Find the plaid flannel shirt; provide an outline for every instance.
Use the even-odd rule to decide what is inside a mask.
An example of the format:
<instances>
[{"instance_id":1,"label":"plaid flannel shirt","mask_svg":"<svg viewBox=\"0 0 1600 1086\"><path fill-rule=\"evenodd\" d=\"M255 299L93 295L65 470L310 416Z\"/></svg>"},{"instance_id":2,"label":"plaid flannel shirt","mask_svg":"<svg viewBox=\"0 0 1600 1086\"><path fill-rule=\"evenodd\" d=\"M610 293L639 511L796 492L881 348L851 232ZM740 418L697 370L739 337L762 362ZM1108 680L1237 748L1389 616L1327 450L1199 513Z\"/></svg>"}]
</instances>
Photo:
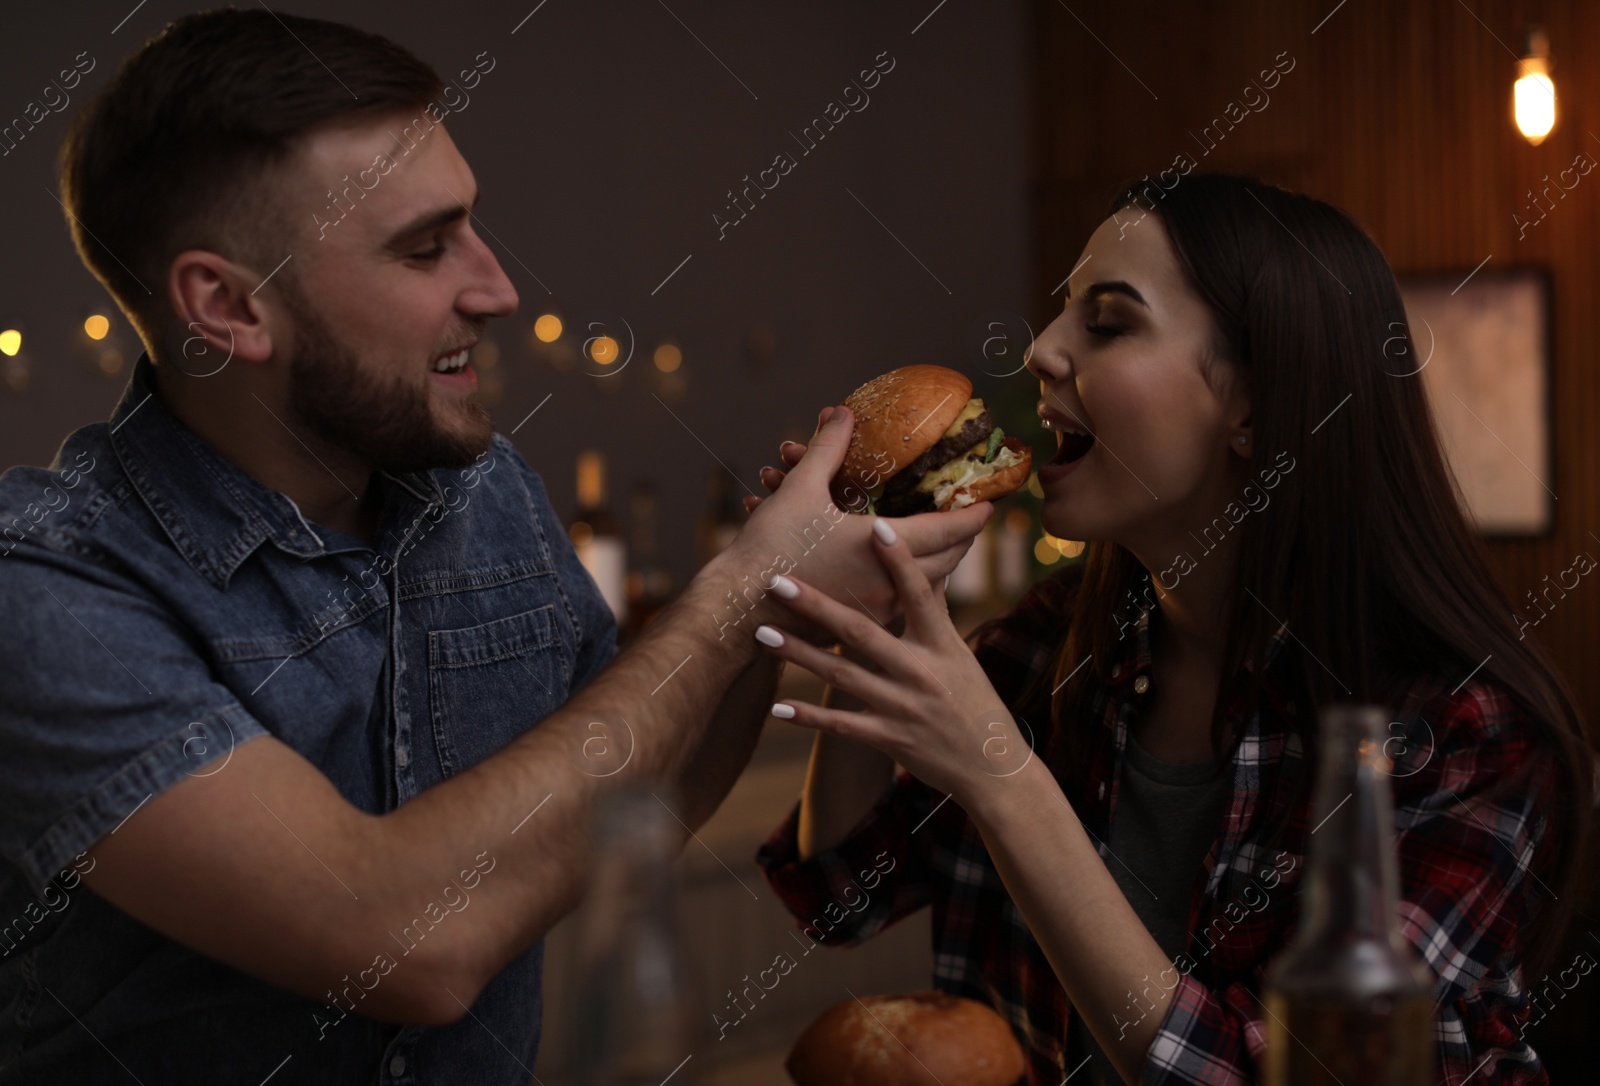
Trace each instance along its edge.
<instances>
[{"instance_id":1,"label":"plaid flannel shirt","mask_svg":"<svg viewBox=\"0 0 1600 1086\"><path fill-rule=\"evenodd\" d=\"M1493 684L1439 676L1416 680L1391 731L1402 930L1436 976L1436 1072L1440 1086L1546 1083L1548 1077L1523 1034L1534 1024L1516 943L1546 893L1536 860L1554 779L1523 713ZM1025 1048L1029 1086L1056 1086L1077 1069L1067 1066L1066 1039L1072 1007L962 807L901 770L892 787L839 846L801 862L796 847L798 804L756 855L766 878L808 935L824 945L855 945L925 905L932 907L933 983L941 990L986 1002L1007 1019ZM1266 965L1290 942L1298 916L1309 826L1309 788L1298 789L1308 769L1283 688L1286 631L1281 627L1265 652L1259 709L1248 714L1238 693L1228 719L1244 735L1233 755L1230 797L1215 840L1194 880L1187 953L1130 999L1121 1020L1131 1022L1156 1005L1146 994L1158 983L1172 994L1142 1070L1145 1083L1237 1084L1257 1081L1267 1029L1261 998ZM1152 687L1149 641L1152 608L1145 610L1096 701L1094 742L1085 794L1066 796L1107 863L1118 863L1105 846L1116 805L1128 727ZM1012 612L973 641L974 652L1004 703L1015 708L1031 679L1049 667L1074 602L1080 572L1072 567L1040 582ZM1490 795L1509 775L1532 763L1537 767L1525 789Z\"/></svg>"}]
</instances>

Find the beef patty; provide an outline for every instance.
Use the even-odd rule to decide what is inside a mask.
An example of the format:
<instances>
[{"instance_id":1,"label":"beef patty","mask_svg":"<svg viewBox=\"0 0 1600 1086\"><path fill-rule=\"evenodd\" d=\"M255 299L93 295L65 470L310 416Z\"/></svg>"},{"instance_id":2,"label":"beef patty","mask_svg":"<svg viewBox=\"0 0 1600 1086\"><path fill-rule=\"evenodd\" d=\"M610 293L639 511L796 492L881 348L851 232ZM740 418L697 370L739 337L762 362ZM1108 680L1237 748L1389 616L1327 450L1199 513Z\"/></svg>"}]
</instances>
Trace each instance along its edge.
<instances>
[{"instance_id":1,"label":"beef patty","mask_svg":"<svg viewBox=\"0 0 1600 1086\"><path fill-rule=\"evenodd\" d=\"M876 511L884 516L902 516L934 510L933 495L915 489L927 474L949 463L981 441L986 441L996 425L986 408L976 417L967 421L955 435L944 437L905 468L897 472L886 482L883 493L874 504Z\"/></svg>"}]
</instances>

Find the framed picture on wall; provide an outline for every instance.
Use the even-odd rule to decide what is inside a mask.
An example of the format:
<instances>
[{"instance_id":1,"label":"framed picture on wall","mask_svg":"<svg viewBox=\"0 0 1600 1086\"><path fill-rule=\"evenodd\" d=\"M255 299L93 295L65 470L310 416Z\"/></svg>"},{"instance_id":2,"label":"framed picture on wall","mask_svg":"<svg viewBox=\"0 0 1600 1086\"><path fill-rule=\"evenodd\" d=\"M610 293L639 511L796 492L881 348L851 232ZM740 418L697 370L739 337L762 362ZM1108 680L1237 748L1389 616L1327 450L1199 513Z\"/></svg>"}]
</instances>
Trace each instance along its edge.
<instances>
[{"instance_id":1,"label":"framed picture on wall","mask_svg":"<svg viewBox=\"0 0 1600 1086\"><path fill-rule=\"evenodd\" d=\"M1392 373L1415 372L1423 382L1450 467L1461 488L1470 516L1480 534L1487 536L1542 536L1552 531L1554 519L1553 450L1550 416L1550 350L1549 279L1545 269L1522 267L1499 271L1398 277L1411 334L1411 352L1384 350Z\"/></svg>"}]
</instances>

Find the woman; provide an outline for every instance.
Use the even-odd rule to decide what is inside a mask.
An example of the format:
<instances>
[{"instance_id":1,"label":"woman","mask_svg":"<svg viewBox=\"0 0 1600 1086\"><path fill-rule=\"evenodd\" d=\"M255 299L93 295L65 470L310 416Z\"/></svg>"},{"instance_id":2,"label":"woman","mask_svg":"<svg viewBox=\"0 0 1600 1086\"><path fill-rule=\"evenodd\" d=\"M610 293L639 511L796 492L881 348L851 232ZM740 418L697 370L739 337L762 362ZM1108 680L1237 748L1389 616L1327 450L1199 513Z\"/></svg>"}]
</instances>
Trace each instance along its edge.
<instances>
[{"instance_id":1,"label":"woman","mask_svg":"<svg viewBox=\"0 0 1600 1086\"><path fill-rule=\"evenodd\" d=\"M1436 1051L1442 1082L1546 1082L1526 1030L1529 996L1562 937L1592 808L1592 760L1571 695L1539 647L1520 638L1510 602L1492 579L1459 505L1431 421L1394 277L1378 249L1348 217L1325 203L1244 178L1191 174L1171 190L1128 188L1077 260L1062 313L1037 339L1027 368L1041 381L1039 416L1062 450L1040 470L1044 526L1056 536L1090 541L1085 563L1044 580L1010 613L963 642L884 519L875 526L880 556L902 586L903 634L790 578L797 628L828 630L848 647L845 659L767 627L757 635L776 654L826 678L834 691L826 707L780 702L773 713L819 731L801 804L759 855L770 881L816 940L858 942L926 903L933 907L935 984L996 1006L1026 1045L1032 1084L1084 1080L1211 1083L1255 1081L1264 1039L1263 970L1287 942L1298 913L1319 708L1340 701L1391 706L1402 928L1437 978Z\"/></svg>"}]
</instances>

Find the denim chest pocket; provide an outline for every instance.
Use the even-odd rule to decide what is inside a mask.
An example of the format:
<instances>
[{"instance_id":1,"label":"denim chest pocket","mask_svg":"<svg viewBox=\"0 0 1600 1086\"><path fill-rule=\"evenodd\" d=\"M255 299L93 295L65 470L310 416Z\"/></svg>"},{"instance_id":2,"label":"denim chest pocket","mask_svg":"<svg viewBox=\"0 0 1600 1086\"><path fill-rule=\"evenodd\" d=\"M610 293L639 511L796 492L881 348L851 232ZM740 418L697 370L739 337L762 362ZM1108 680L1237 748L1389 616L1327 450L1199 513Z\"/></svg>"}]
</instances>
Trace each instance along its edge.
<instances>
[{"instance_id":1,"label":"denim chest pocket","mask_svg":"<svg viewBox=\"0 0 1600 1086\"><path fill-rule=\"evenodd\" d=\"M565 699L570 663L562 647L554 602L524 612L471 627L431 631L428 636L430 715L441 768L447 778L501 749Z\"/></svg>"}]
</instances>

